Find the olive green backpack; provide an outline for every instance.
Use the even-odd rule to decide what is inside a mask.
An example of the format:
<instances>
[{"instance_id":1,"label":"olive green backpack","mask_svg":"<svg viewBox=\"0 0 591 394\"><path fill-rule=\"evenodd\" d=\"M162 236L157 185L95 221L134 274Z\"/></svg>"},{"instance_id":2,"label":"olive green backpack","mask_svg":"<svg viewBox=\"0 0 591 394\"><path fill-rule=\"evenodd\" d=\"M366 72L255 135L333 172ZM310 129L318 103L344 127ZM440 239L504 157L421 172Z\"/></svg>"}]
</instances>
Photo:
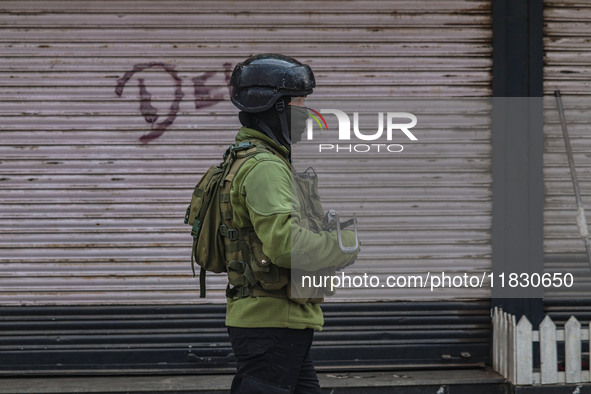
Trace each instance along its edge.
<instances>
[{"instance_id":1,"label":"olive green backpack","mask_svg":"<svg viewBox=\"0 0 591 394\"><path fill-rule=\"evenodd\" d=\"M195 277L195 263L201 267L199 276L200 290L200 298L205 297L206 293L205 277L207 271L218 273L226 272L226 257L223 234L219 231L224 221L220 207L220 197L223 188L228 193L233 174L237 172L240 166L244 161L264 149L250 149L256 147L251 141L237 143L230 146L224 155L223 162L218 165L211 166L197 184L194 189L191 200L185 214L185 223L192 226L191 233L193 240L191 258L192 271ZM237 152L251 150L252 154L238 159L243 162L233 167Z\"/></svg>"}]
</instances>

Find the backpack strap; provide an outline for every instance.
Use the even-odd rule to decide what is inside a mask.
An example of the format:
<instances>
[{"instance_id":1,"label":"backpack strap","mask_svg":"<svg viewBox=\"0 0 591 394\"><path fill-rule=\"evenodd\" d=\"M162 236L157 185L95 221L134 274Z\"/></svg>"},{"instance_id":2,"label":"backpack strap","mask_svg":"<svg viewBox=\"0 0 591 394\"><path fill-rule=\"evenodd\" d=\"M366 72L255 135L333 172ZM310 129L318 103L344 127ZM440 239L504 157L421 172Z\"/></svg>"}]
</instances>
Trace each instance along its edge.
<instances>
[{"instance_id":1,"label":"backpack strap","mask_svg":"<svg viewBox=\"0 0 591 394\"><path fill-rule=\"evenodd\" d=\"M220 233L225 239L226 256L230 256L228 264L229 279L234 272L241 278L233 283L228 284L225 295L229 298L242 298L250 296L268 296L278 298L287 298L287 293L285 289L275 290L264 290L256 279L250 264L251 260L250 242L254 234L254 228L237 228L233 220L233 211L230 200L230 189L235 176L243 165L250 159L260 153L270 153L281 158L291 170L291 164L275 149L261 140L246 140L234 145L230 146L224 155L224 160L229 170L224 177L220 192L220 214L224 222L220 227Z\"/></svg>"}]
</instances>

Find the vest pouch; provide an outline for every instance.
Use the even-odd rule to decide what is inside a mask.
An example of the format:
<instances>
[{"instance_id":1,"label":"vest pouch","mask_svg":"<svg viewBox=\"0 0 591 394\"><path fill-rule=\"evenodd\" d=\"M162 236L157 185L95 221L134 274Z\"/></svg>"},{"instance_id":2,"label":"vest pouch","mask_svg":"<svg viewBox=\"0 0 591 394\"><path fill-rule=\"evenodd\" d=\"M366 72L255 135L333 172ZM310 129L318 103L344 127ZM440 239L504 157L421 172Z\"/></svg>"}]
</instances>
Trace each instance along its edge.
<instances>
[{"instance_id":1,"label":"vest pouch","mask_svg":"<svg viewBox=\"0 0 591 394\"><path fill-rule=\"evenodd\" d=\"M242 261L232 260L226 264L226 271L227 269L229 283L233 286L238 287L248 285L248 281L245 275L246 264Z\"/></svg>"},{"instance_id":2,"label":"vest pouch","mask_svg":"<svg viewBox=\"0 0 591 394\"><path fill-rule=\"evenodd\" d=\"M258 282L261 287L265 290L274 291L279 290L285 287L288 282L288 278L286 270L271 264L267 267L262 267L255 262L251 266L255 278Z\"/></svg>"},{"instance_id":3,"label":"vest pouch","mask_svg":"<svg viewBox=\"0 0 591 394\"><path fill-rule=\"evenodd\" d=\"M262 252L262 243L253 231L250 235L250 249L251 263L250 265L255 279L264 290L274 291L279 290L286 286L288 282L288 276L286 270L271 263L270 259Z\"/></svg>"},{"instance_id":4,"label":"vest pouch","mask_svg":"<svg viewBox=\"0 0 591 394\"><path fill-rule=\"evenodd\" d=\"M305 173L296 174L295 179L297 185L301 193L300 197L305 205L305 210L307 214L312 216L321 217L324 215L323 209L318 192L318 178L315 173L303 172Z\"/></svg>"}]
</instances>

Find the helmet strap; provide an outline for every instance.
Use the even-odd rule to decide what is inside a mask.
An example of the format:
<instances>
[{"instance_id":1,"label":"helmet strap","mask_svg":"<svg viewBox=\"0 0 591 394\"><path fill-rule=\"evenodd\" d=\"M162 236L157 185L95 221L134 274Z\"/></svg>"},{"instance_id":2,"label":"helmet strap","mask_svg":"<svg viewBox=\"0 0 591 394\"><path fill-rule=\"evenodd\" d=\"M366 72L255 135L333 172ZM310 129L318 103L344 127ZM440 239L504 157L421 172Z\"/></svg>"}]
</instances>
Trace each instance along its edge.
<instances>
[{"instance_id":1,"label":"helmet strap","mask_svg":"<svg viewBox=\"0 0 591 394\"><path fill-rule=\"evenodd\" d=\"M282 145L282 143L278 141L275 135L269 126L263 121L257 118L256 119L256 126L258 126L264 133L266 135L272 139L273 141L279 145Z\"/></svg>"},{"instance_id":2,"label":"helmet strap","mask_svg":"<svg viewBox=\"0 0 591 394\"><path fill-rule=\"evenodd\" d=\"M287 144L286 147L290 148L291 144L290 132L286 114L285 115L285 111L280 111L279 114L282 132L281 134L283 138Z\"/></svg>"},{"instance_id":3,"label":"helmet strap","mask_svg":"<svg viewBox=\"0 0 591 394\"><path fill-rule=\"evenodd\" d=\"M285 102L283 98L281 98L276 101L274 106L278 113L279 112L284 112L286 106Z\"/></svg>"},{"instance_id":4,"label":"helmet strap","mask_svg":"<svg viewBox=\"0 0 591 394\"><path fill-rule=\"evenodd\" d=\"M290 131L287 118L285 111L286 107L285 98L281 98L275 102L275 108L279 115L280 122L281 128L281 136L284 141L283 145L290 149L291 145Z\"/></svg>"}]
</instances>

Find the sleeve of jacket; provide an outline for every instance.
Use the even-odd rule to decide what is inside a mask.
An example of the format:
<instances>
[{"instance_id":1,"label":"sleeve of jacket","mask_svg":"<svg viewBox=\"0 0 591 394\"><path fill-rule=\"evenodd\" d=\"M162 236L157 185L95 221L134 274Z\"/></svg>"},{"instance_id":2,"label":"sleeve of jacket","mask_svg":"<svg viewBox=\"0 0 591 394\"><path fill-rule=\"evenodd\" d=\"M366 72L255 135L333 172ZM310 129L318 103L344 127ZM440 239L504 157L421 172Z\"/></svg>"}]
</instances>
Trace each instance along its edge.
<instances>
[{"instance_id":1,"label":"sleeve of jacket","mask_svg":"<svg viewBox=\"0 0 591 394\"><path fill-rule=\"evenodd\" d=\"M336 267L346 265L356 258L357 254L345 254L340 250L336 232L321 231L315 232L300 225L301 220L297 207L298 201L294 201L292 190L292 175L287 165L276 158L259 160L244 179L241 192L244 196L251 222L256 233L263 245L263 251L274 264L286 268L296 268L311 271L329 267ZM343 242L347 245L352 245L355 241L353 231L342 231Z\"/></svg>"}]
</instances>

